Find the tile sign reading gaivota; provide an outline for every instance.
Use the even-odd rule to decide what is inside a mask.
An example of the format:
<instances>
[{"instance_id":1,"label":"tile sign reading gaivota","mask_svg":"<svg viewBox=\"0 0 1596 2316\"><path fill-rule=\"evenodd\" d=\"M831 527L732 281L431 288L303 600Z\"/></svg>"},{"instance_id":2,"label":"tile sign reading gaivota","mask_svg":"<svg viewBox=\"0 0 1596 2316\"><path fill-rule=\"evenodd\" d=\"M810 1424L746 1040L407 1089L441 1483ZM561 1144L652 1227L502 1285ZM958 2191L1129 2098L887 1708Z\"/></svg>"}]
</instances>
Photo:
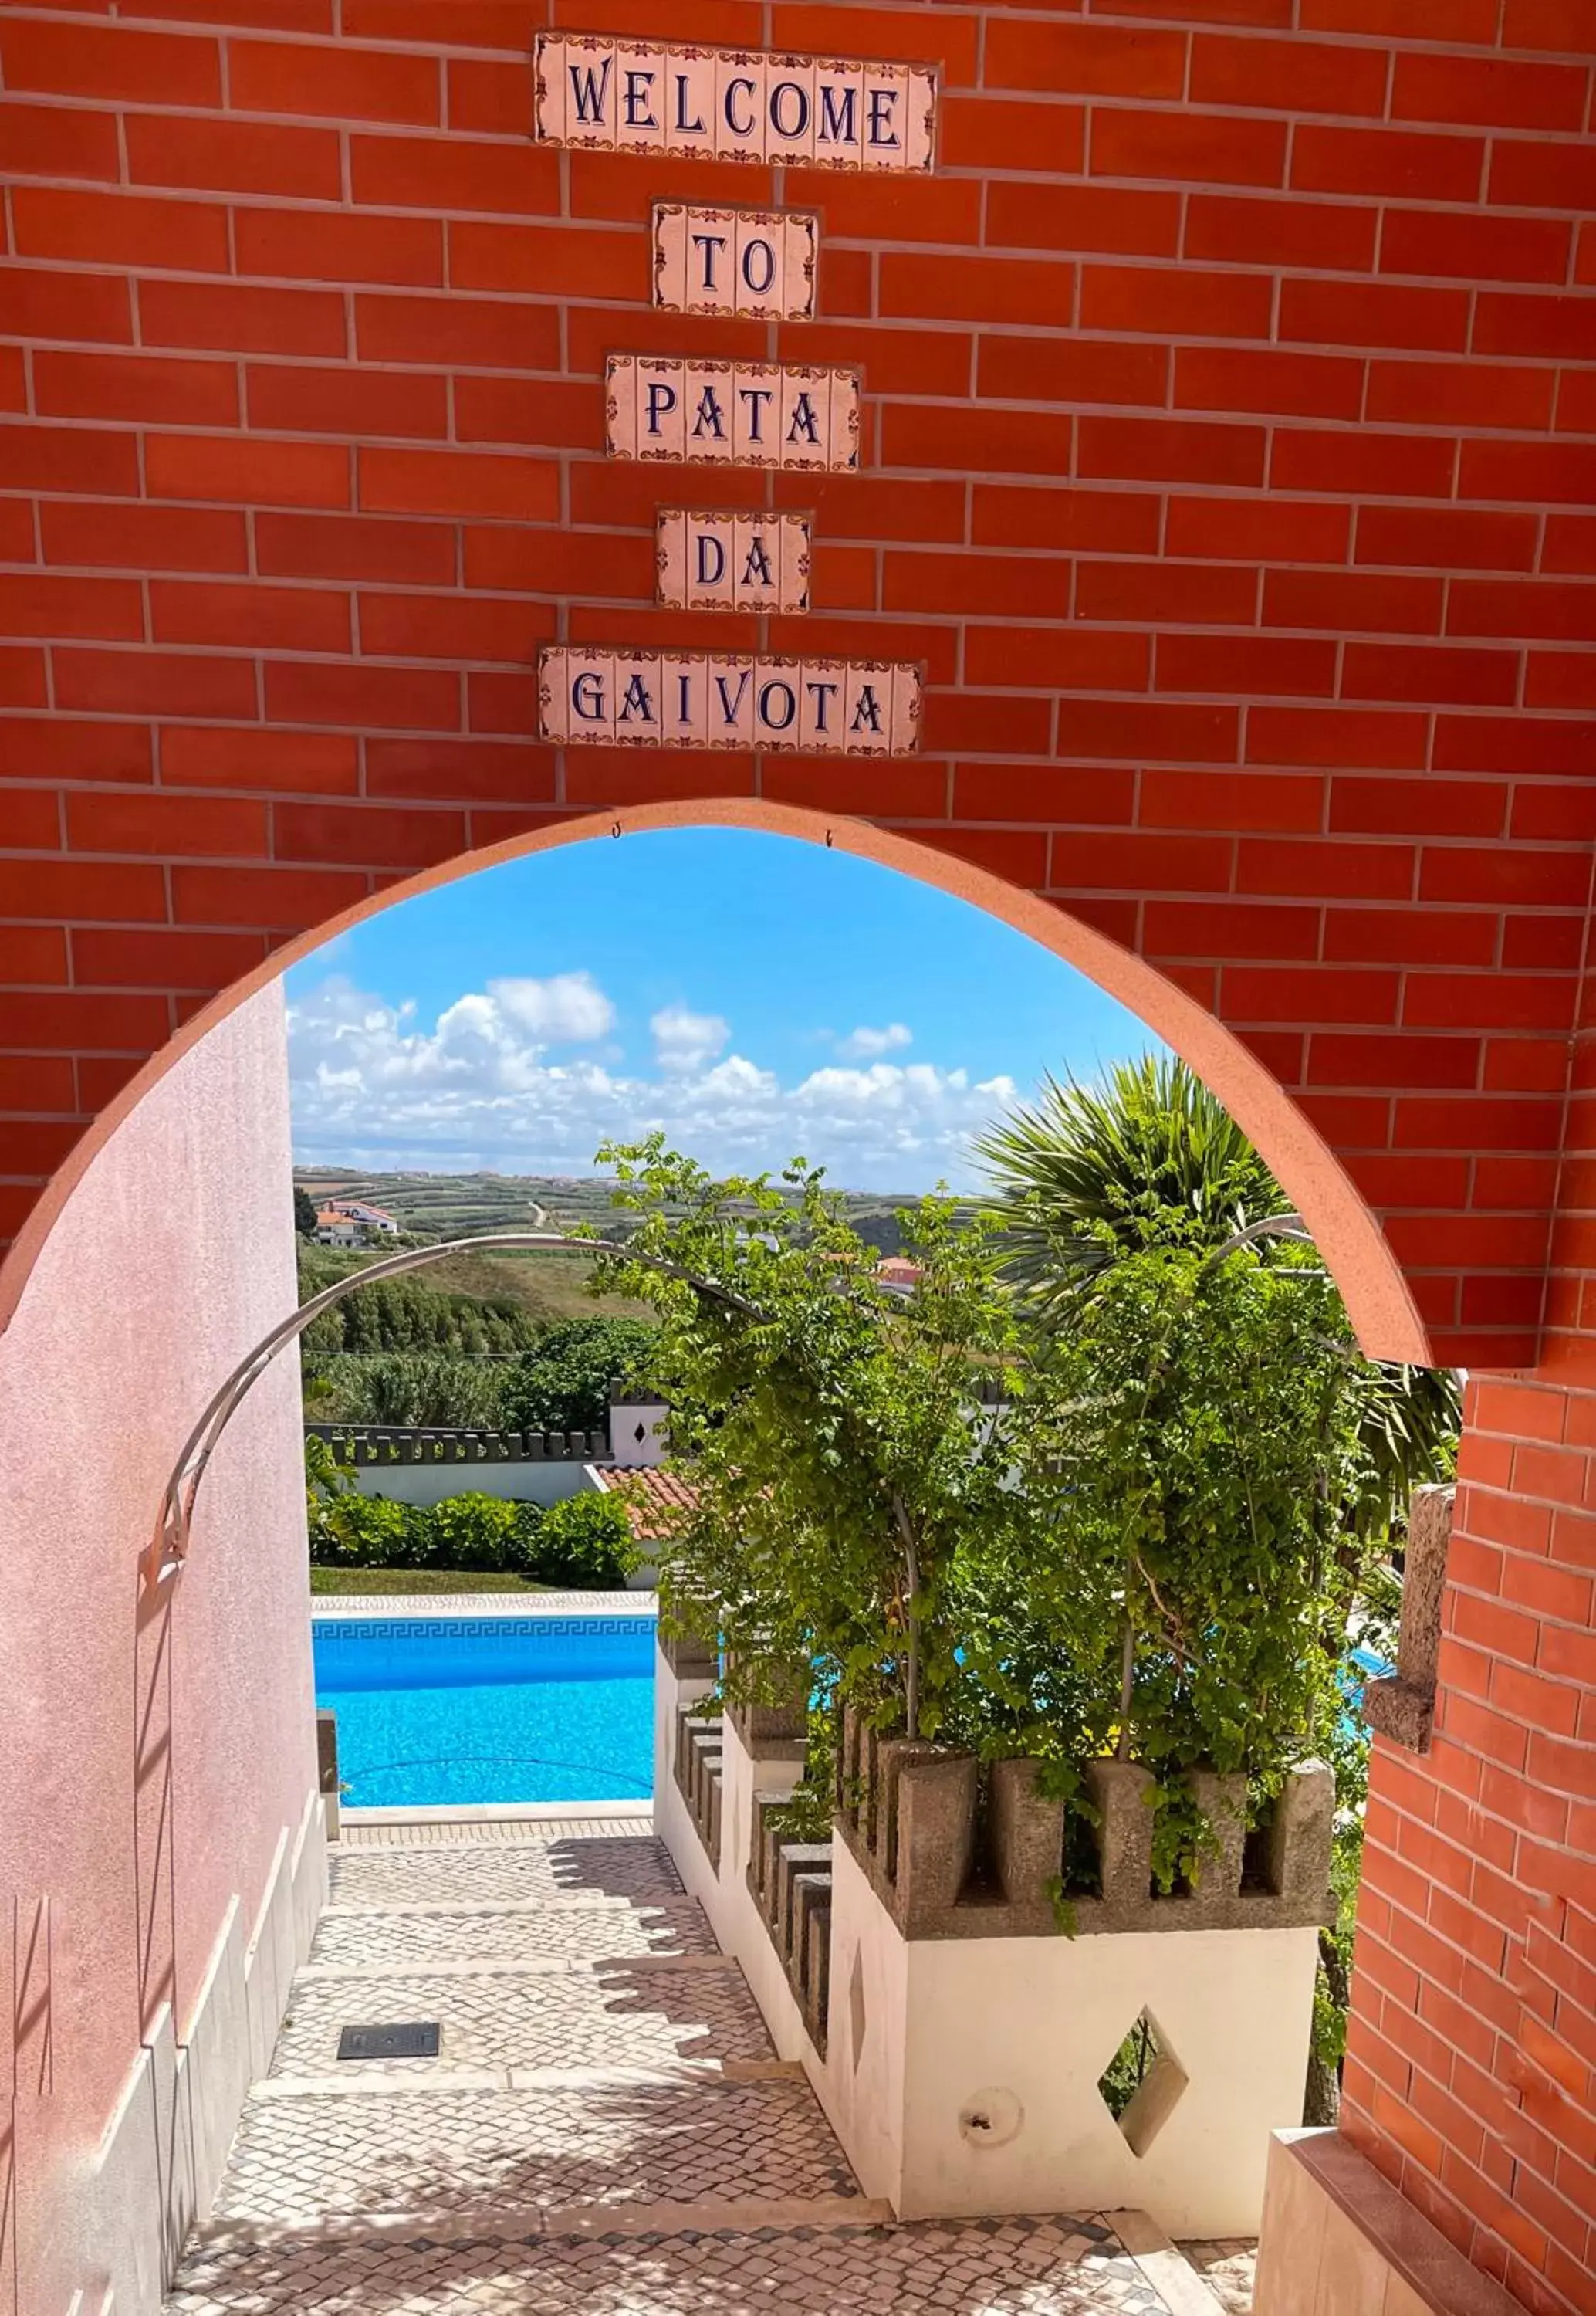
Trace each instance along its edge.
<instances>
[{"instance_id":1,"label":"tile sign reading gaivota","mask_svg":"<svg viewBox=\"0 0 1596 2316\"><path fill-rule=\"evenodd\" d=\"M701 49L589 34L542 32L536 37L535 138L545 144L619 152L689 154L727 162L926 174L934 166L937 82L934 67ZM923 672L914 664L726 652L592 649L559 643L539 655L540 730L552 743L871 755L912 754L918 745ZM861 377L850 367L617 352L606 360L606 443L611 457L669 464L843 475L859 468ZM652 302L657 310L802 322L814 317L820 220L816 212L703 207L660 200L652 209ZM814 512L674 507L657 510L657 599L662 609L794 614L808 612Z\"/></svg>"},{"instance_id":2,"label":"tile sign reading gaivota","mask_svg":"<svg viewBox=\"0 0 1596 2316\"><path fill-rule=\"evenodd\" d=\"M725 161L927 173L933 165L936 88L935 75L928 67L706 49L590 35L545 32L537 35L536 53L536 140L576 147L695 155Z\"/></svg>"}]
</instances>

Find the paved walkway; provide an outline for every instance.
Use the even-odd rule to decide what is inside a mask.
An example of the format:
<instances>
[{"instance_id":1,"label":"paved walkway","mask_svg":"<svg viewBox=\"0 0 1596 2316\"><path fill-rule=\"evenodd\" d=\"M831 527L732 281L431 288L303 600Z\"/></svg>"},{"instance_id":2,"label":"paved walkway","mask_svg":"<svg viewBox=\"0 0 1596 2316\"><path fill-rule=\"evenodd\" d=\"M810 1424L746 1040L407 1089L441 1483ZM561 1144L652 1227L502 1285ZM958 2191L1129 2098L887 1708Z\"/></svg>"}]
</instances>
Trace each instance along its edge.
<instances>
[{"instance_id":1,"label":"paved walkway","mask_svg":"<svg viewBox=\"0 0 1596 2316\"><path fill-rule=\"evenodd\" d=\"M643 1835L518 1826L515 1839L350 1846L334 1852L332 1900L294 1993L268 2076L253 2087L213 2217L189 2243L166 2316L853 2316L861 2312L946 2312L946 2316L1169 2316L1168 2307L1103 2216L901 2225L862 2196L801 2071L776 2059L739 1969L718 1954L702 1911L686 1897L661 1845ZM342 2026L439 2020L439 2057L341 2063L335 2053Z\"/></svg>"}]
</instances>

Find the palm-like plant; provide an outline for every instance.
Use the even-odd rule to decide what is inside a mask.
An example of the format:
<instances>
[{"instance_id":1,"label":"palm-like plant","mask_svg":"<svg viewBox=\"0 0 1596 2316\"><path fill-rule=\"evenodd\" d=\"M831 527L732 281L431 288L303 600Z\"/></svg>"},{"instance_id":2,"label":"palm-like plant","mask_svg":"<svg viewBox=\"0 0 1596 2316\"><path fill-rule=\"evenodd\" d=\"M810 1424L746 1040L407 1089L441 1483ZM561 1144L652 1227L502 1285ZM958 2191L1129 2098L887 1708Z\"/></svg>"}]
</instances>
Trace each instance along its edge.
<instances>
[{"instance_id":1,"label":"palm-like plant","mask_svg":"<svg viewBox=\"0 0 1596 2316\"><path fill-rule=\"evenodd\" d=\"M1179 1058L1147 1056L1113 1067L1101 1089L1048 1079L1034 1108L1022 1108L976 1142L1008 1249L1007 1271L1044 1331L1066 1332L1116 1260L1155 1247L1207 1251L1218 1258L1246 1244L1253 1260L1299 1261L1289 1199L1261 1154L1214 1095ZM1368 1480L1359 1501L1347 1509L1348 1524L1369 1536L1401 1519L1413 1487L1448 1474L1459 1420L1458 1378L1450 1371L1360 1361L1365 1378L1362 1436ZM1282 1226L1279 1236L1258 1227L1272 1218Z\"/></svg>"}]
</instances>

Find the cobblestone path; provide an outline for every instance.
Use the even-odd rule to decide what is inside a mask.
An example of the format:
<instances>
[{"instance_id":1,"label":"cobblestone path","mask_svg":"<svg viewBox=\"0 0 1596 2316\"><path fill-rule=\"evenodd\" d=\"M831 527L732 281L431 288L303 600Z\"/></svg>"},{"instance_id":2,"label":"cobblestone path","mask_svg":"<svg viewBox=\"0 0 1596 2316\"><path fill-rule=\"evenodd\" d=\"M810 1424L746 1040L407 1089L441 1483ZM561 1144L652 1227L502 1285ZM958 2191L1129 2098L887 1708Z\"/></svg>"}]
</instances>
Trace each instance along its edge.
<instances>
[{"instance_id":1,"label":"cobblestone path","mask_svg":"<svg viewBox=\"0 0 1596 2316\"><path fill-rule=\"evenodd\" d=\"M662 1846L642 1835L535 1835L515 1842L334 1850L332 1901L310 1961L299 1973L269 2074L253 2087L213 2214L192 2235L165 2308L171 2316L886 2316L888 2312L946 2312L946 2316L1169 2316L1169 2310L1103 2216L898 2224L861 2194L801 2071L776 2059L737 1965L720 1957L699 1908L685 1896ZM367 2064L335 2056L343 2026L438 2020L439 2055Z\"/></svg>"}]
</instances>

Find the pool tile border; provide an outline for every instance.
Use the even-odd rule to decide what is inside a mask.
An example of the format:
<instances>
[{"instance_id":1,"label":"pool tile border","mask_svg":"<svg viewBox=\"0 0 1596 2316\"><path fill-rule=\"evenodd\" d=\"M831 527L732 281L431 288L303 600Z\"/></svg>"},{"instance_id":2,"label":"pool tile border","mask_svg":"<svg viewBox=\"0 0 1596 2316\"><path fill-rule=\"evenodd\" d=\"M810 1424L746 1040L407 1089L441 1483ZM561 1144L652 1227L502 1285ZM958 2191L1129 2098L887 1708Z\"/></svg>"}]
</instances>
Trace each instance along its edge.
<instances>
[{"instance_id":1,"label":"pool tile border","mask_svg":"<svg viewBox=\"0 0 1596 2316\"><path fill-rule=\"evenodd\" d=\"M410 1620L459 1622L496 1619L592 1618L656 1619L659 1601L654 1591L564 1591L529 1593L401 1594L311 1596L312 1621Z\"/></svg>"}]
</instances>

